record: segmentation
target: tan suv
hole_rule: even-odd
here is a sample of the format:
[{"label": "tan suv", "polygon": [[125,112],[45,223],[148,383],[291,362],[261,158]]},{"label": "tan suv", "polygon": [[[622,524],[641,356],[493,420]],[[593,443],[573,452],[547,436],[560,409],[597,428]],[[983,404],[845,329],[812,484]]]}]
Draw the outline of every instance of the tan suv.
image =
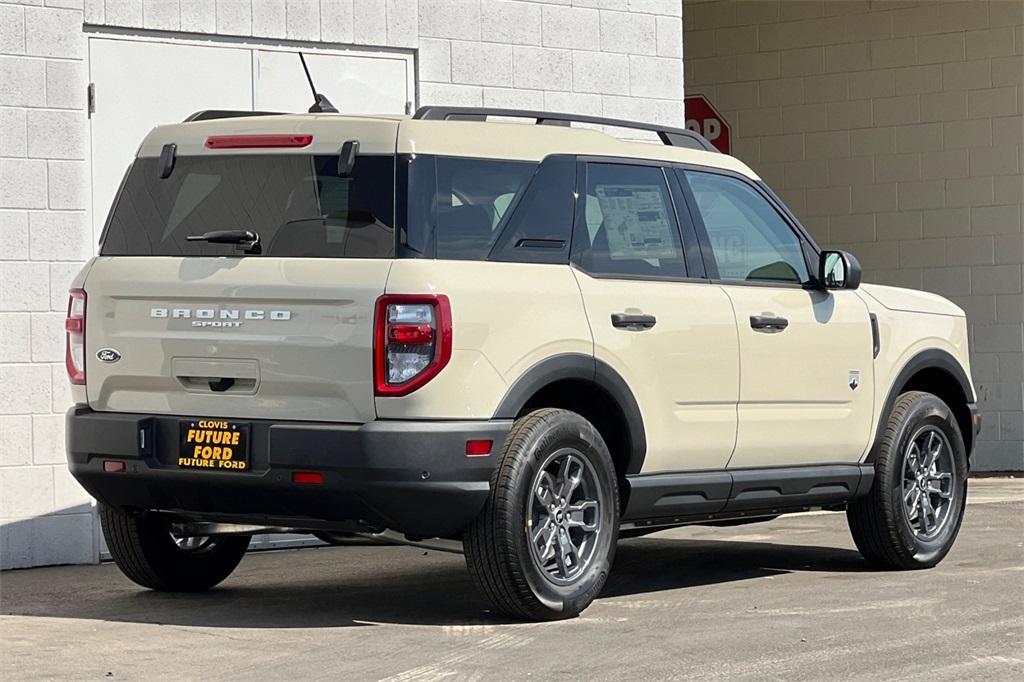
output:
[{"label": "tan suv", "polygon": [[[889,568],[932,567],[950,550],[964,511],[969,456],[979,423],[969,373],[965,313],[937,295],[860,283],[860,264],[846,252],[822,251],[780,200],[748,167],[686,130],[540,112],[428,107],[407,118],[201,112],[182,124],[158,127],[146,137],[109,213],[99,253],[73,283],[67,323],[67,363],[76,404],[68,413],[68,457],[72,473],[99,502],[106,541],[121,571],[143,587],[201,591],[231,574],[255,532],[306,532],[328,538],[356,534],[462,550],[475,583],[499,611],[536,620],[574,617],[600,593],[612,564],[617,539],[684,524],[736,524],[812,509],[846,510],[856,544],[870,563]],[[593,126],[630,128],[660,144],[618,139]]]}]

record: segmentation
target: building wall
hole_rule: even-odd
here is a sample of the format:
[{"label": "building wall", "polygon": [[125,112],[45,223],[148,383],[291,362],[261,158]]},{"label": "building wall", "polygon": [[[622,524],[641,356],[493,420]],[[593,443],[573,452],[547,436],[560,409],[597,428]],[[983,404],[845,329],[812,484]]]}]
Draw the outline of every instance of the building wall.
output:
[{"label": "building wall", "polygon": [[63,360],[63,323],[69,281],[94,248],[91,238],[89,128],[85,111],[88,65],[86,33],[133,32],[170,37],[243,37],[271,43],[350,45],[415,49],[418,57],[419,103],[509,106],[558,110],[677,124],[682,120],[682,47],[681,0],[582,1],[392,0],[84,0],[11,0],[0,0],[0,555],[3,567],[96,561],[98,554],[95,512],[88,497],[65,472],[63,414],[70,402]]},{"label": "building wall", "polygon": [[821,243],[851,251],[863,262],[866,281],[933,291],[951,298],[968,312],[973,374],[985,422],[973,463],[975,470],[1024,470],[1024,407],[1022,262],[1024,90],[1024,2],[1009,0],[959,2],[736,0],[686,0],[684,7],[687,94],[705,93],[730,122],[735,155],[749,163],[777,190]]}]

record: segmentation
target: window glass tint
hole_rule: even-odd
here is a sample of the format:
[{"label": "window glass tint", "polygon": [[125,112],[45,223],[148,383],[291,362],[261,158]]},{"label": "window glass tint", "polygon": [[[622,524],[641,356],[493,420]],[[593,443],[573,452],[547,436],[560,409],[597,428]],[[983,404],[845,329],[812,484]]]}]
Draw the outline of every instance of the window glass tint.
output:
[{"label": "window glass tint", "polygon": [[763,196],[741,180],[719,174],[685,171],[710,240],[720,279],[732,280],[803,283],[810,279],[798,236]]},{"label": "window glass tint", "polygon": [[408,218],[404,244],[418,254],[443,259],[486,260],[499,234],[498,226],[505,213],[531,178],[538,165],[533,162],[418,156],[409,161],[409,181]]},{"label": "window glass tint", "polygon": [[490,256],[492,260],[541,263],[567,263],[570,243],[575,203],[576,159],[568,156],[552,156],[543,161],[523,193],[520,201],[512,206],[512,211],[500,229],[501,234]]},{"label": "window glass tint", "polygon": [[574,260],[583,270],[596,274],[663,277],[685,276],[679,232],[665,179],[659,167],[593,163],[587,166],[586,192],[584,197],[583,224],[579,226],[574,241]]},{"label": "window glass tint", "polygon": [[186,237],[216,230],[252,230],[260,235],[264,256],[382,258],[394,255],[393,207],[394,197],[394,156],[358,156],[350,178],[337,176],[337,156],[281,155],[213,155],[177,158],[172,175],[165,179],[158,178],[158,158],[136,159],[113,209],[100,252],[105,255],[172,256],[221,256],[241,254],[234,246],[187,241]]}]

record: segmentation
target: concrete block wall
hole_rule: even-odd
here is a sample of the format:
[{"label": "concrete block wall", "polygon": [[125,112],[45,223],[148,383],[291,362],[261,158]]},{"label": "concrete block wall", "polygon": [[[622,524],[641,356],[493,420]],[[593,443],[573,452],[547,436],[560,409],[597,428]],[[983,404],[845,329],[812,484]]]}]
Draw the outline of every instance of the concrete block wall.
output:
[{"label": "concrete block wall", "polygon": [[682,121],[682,0],[524,0],[0,0],[0,556],[3,568],[97,560],[96,516],[88,498],[68,475],[64,466],[62,414],[70,402],[63,361],[63,322],[69,281],[95,247],[91,240],[88,122],[84,109],[87,78],[85,23],[91,31],[115,30],[150,34],[245,38],[271,43],[283,41],[416,49],[420,103],[540,108],[678,124]]},{"label": "concrete block wall", "polygon": [[92,251],[88,206],[87,123],[85,113],[85,39],[82,34],[83,12],[81,0],[0,0],[0,566],[5,568],[48,563],[77,563],[97,560],[96,519],[91,500],[70,476],[64,463],[63,414],[70,401],[64,362],[62,322],[66,312],[68,283]]},{"label": "concrete block wall", "polygon": [[707,94],[730,123],[735,155],[747,162],[781,194],[820,243],[853,251],[865,266],[865,281],[929,290],[949,297],[968,312],[973,374],[985,422],[974,461],[975,470],[1024,470],[1024,297],[1022,293],[1024,198],[1024,2],[1017,0],[926,1],[880,0],[686,0],[684,7],[686,92]]}]

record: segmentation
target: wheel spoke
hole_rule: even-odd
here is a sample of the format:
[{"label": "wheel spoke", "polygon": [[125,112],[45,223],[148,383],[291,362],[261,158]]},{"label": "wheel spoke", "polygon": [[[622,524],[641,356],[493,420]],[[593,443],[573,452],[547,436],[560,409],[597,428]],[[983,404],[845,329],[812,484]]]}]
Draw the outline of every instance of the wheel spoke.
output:
[{"label": "wheel spoke", "polygon": [[539,548],[539,556],[541,563],[546,565],[556,553],[556,547],[557,531],[553,526],[546,529],[547,535],[543,539],[543,546]]},{"label": "wheel spoke", "polygon": [[925,449],[925,455],[922,463],[922,467],[925,472],[930,471],[934,464],[942,448],[942,440],[936,435],[935,431],[929,431],[927,443]]},{"label": "wheel spoke", "polygon": [[909,519],[912,521],[920,518],[920,499],[922,495],[921,491],[915,486],[912,491],[913,495],[912,500],[907,504],[907,508]]},{"label": "wheel spoke", "polygon": [[939,473],[931,474],[926,483],[926,493],[935,494],[944,499],[952,499],[953,495],[952,478],[952,473]]},{"label": "wheel spoke", "polygon": [[934,507],[932,506],[930,496],[923,493],[920,497],[921,512],[920,519],[922,526],[922,530],[925,534],[929,534],[936,525],[936,516]]},{"label": "wheel spoke", "polygon": [[555,482],[553,478],[549,473],[545,471],[540,475],[535,493],[535,497],[542,507],[547,508],[555,501]]},{"label": "wheel spoke", "polygon": [[[598,502],[594,500],[586,500],[569,506],[566,511],[566,525],[570,527],[578,527],[582,529],[586,532],[594,532],[598,530],[599,525]],[[587,512],[591,510],[594,511],[593,517],[589,522],[586,520]]]},{"label": "wheel spoke", "polygon": [[560,464],[558,474],[558,497],[562,499],[568,500],[572,494],[579,485],[582,479],[584,468],[582,462],[578,461],[573,456],[566,456]]}]

